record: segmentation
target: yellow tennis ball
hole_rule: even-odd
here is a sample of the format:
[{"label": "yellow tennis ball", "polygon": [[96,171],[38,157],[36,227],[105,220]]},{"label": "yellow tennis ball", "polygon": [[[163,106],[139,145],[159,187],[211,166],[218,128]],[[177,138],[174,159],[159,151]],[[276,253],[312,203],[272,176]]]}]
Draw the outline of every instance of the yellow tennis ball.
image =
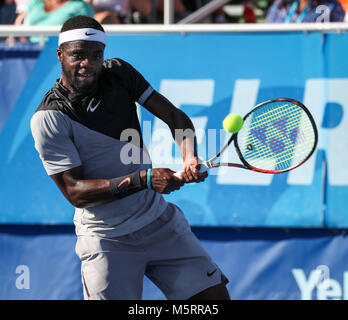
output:
[{"label": "yellow tennis ball", "polygon": [[233,113],[227,115],[223,121],[223,127],[227,132],[236,133],[240,130],[243,124],[243,120],[241,116],[237,114]]}]

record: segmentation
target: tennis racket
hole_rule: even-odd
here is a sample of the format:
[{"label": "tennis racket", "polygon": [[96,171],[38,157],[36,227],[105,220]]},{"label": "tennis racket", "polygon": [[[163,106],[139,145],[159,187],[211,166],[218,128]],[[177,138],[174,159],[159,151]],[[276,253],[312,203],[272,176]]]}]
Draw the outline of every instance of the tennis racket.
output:
[{"label": "tennis racket", "polygon": [[[318,132],[313,118],[308,109],[300,102],[293,99],[280,98],[263,102],[254,107],[251,111],[244,116],[244,120],[242,128],[236,133],[231,135],[228,141],[216,155],[210,159],[201,163],[200,172],[204,172],[212,168],[223,166],[240,168],[254,171],[264,173],[274,174],[281,173],[294,169],[308,160],[313,153],[316,147],[318,139]],[[221,155],[232,143],[232,141],[241,163],[229,163],[215,162]],[[180,178],[182,171],[179,171],[174,174]]]}]

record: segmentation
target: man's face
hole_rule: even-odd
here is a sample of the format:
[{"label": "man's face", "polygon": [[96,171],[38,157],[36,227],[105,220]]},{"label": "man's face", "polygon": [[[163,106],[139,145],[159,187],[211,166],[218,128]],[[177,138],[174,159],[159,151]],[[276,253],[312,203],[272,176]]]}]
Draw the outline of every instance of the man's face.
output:
[{"label": "man's face", "polygon": [[62,63],[62,84],[72,92],[86,93],[95,87],[98,81],[100,73],[102,69],[103,57],[105,47],[103,43],[92,41],[82,41],[81,40],[64,43],[57,51],[58,60]]}]

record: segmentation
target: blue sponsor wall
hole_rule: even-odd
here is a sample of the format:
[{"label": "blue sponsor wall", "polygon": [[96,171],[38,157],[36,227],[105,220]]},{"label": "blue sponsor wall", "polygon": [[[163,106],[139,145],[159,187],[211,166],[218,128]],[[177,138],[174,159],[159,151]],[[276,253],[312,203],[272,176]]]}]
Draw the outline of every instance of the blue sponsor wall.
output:
[{"label": "blue sponsor wall", "polygon": [[[232,299],[297,299],[348,299],[348,282],[347,253],[348,248],[347,231],[341,231],[310,229],[279,229],[247,228],[237,229],[229,227],[218,228],[194,227],[193,230],[212,257],[229,279],[228,289]],[[75,240],[73,226],[0,226],[0,299],[82,299],[82,287],[80,277],[80,263],[74,252]],[[156,299],[161,300],[166,298],[146,277],[144,281],[143,299],[151,300]]]},{"label": "blue sponsor wall", "polygon": [[[244,115],[257,103],[277,97],[289,97],[302,101],[312,113],[319,129],[319,144],[316,152],[306,164],[289,173],[278,175],[267,175],[236,169],[213,169],[205,183],[189,185],[166,198],[182,208],[197,235],[230,279],[229,290],[234,299],[322,299],[329,298],[348,299],[348,276],[345,256],[347,217],[345,201],[348,192],[347,141],[348,120],[345,111],[348,106],[348,63],[344,56],[348,46],[348,34],[324,34],[320,32],[298,33],[220,34],[161,34],[109,36],[105,58],[120,57],[132,63],[154,87],[190,116],[197,130],[199,154],[202,159],[212,156],[227,137],[220,129],[223,118],[232,111]],[[30,118],[45,93],[59,76],[60,66],[56,58],[57,37],[52,37],[36,59],[40,50],[38,46],[17,44],[14,48],[0,47],[1,60],[0,143],[0,201],[1,205],[0,224],[0,299],[80,299],[79,262],[74,254],[75,238],[72,225],[73,209],[46,174],[35,150],[29,128]],[[179,153],[163,123],[139,106],[144,138],[156,167],[166,166],[176,170],[180,169]],[[144,280],[144,299],[162,299],[163,295],[148,281]],[[228,159],[238,161],[231,152]]]}]

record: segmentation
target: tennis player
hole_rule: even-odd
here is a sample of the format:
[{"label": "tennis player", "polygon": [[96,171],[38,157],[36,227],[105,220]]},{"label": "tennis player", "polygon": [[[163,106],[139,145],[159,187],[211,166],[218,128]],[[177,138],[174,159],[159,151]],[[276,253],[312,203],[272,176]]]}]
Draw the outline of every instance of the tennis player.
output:
[{"label": "tennis player", "polygon": [[[193,124],[183,112],[176,108],[164,97],[153,89],[143,76],[128,63],[116,58],[104,61],[103,57],[106,40],[104,29],[96,20],[85,16],[77,16],[66,21],[61,28],[57,56],[61,64],[61,76],[47,93],[31,119],[31,131],[44,168],[66,198],[75,208],[74,222],[77,236],[76,252],[81,261],[81,273],[85,299],[141,299],[144,274],[159,287],[168,299],[230,299],[226,286],[227,279],[196,238],[182,212],[176,205],[166,202],[162,195],[179,189],[185,183],[203,181],[208,174],[198,173],[199,161],[197,156],[195,138],[176,138],[175,129],[194,130]],[[182,178],[174,177],[174,171],[167,168],[152,168],[151,161],[141,138],[123,142],[121,138],[123,130],[133,130],[141,135],[135,101],[168,124],[180,148],[184,161]],[[125,163],[122,149],[130,143],[144,155],[139,163]]]}]

